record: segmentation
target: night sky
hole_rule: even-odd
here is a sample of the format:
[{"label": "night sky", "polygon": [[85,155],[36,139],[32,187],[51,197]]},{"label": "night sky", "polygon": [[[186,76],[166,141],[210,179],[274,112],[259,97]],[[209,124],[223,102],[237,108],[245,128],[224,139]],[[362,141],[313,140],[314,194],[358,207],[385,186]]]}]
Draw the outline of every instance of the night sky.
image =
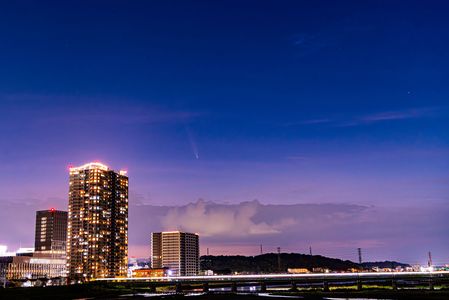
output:
[{"label": "night sky", "polygon": [[208,246],[217,254],[256,254],[262,242],[270,252],[280,245],[285,251],[306,252],[310,244],[321,254],[357,260],[356,247],[362,247],[367,260],[395,259],[413,263],[425,263],[427,251],[432,251],[436,263],[449,263],[449,130],[449,22],[447,1],[243,1],[13,1],[0,3],[0,220],[0,243],[12,248],[34,245],[34,210],[52,207],[67,209],[68,167],[98,160],[117,170],[127,169],[130,180],[130,255],[149,256],[149,233],[154,230],[170,229],[197,230],[202,234],[202,253]]}]

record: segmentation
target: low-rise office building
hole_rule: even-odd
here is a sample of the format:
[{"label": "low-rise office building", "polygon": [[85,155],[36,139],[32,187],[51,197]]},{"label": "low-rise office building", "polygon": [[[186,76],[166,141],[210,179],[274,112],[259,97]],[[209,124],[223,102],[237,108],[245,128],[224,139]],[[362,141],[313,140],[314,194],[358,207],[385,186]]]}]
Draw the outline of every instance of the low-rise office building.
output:
[{"label": "low-rise office building", "polygon": [[40,258],[25,256],[14,256],[4,259],[8,262],[5,272],[7,280],[39,279],[47,279],[62,278],[66,276],[66,266],[65,268],[66,261],[65,259],[51,258]]}]

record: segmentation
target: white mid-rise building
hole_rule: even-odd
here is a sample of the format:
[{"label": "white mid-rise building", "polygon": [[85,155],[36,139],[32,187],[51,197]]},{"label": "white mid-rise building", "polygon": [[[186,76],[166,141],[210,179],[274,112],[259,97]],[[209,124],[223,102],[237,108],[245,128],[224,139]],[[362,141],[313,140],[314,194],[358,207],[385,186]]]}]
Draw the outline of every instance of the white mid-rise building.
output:
[{"label": "white mid-rise building", "polygon": [[151,262],[152,268],[169,268],[169,274],[175,276],[193,276],[198,274],[199,270],[199,234],[174,231],[162,232],[152,233],[151,238]]}]

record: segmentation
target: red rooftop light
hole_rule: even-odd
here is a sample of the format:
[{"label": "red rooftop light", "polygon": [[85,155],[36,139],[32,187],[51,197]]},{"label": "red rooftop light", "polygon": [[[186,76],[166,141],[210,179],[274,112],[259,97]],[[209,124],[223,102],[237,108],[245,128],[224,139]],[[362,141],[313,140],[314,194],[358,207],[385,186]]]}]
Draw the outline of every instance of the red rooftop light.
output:
[{"label": "red rooftop light", "polygon": [[51,208],[50,210],[51,212],[55,212],[55,208]]}]

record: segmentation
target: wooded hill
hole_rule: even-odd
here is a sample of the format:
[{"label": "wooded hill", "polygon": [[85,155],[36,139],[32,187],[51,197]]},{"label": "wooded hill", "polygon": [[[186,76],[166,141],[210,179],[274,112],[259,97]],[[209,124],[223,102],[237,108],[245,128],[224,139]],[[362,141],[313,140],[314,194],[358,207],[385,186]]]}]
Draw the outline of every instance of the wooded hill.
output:
[{"label": "wooded hill", "polygon": [[[272,253],[260,255],[256,256],[202,256],[200,260],[202,270],[211,270],[218,274],[230,274],[235,272],[244,273],[268,273],[287,272],[287,268],[305,268],[311,271],[317,268],[328,269],[331,271],[346,271],[349,269],[361,269],[360,265],[348,260],[343,260],[317,255],[310,255],[294,253],[280,253],[280,271],[278,265],[278,254]],[[408,266],[395,262],[379,262],[377,263],[364,263],[361,267],[367,267],[371,268],[375,266],[384,267]]]}]

